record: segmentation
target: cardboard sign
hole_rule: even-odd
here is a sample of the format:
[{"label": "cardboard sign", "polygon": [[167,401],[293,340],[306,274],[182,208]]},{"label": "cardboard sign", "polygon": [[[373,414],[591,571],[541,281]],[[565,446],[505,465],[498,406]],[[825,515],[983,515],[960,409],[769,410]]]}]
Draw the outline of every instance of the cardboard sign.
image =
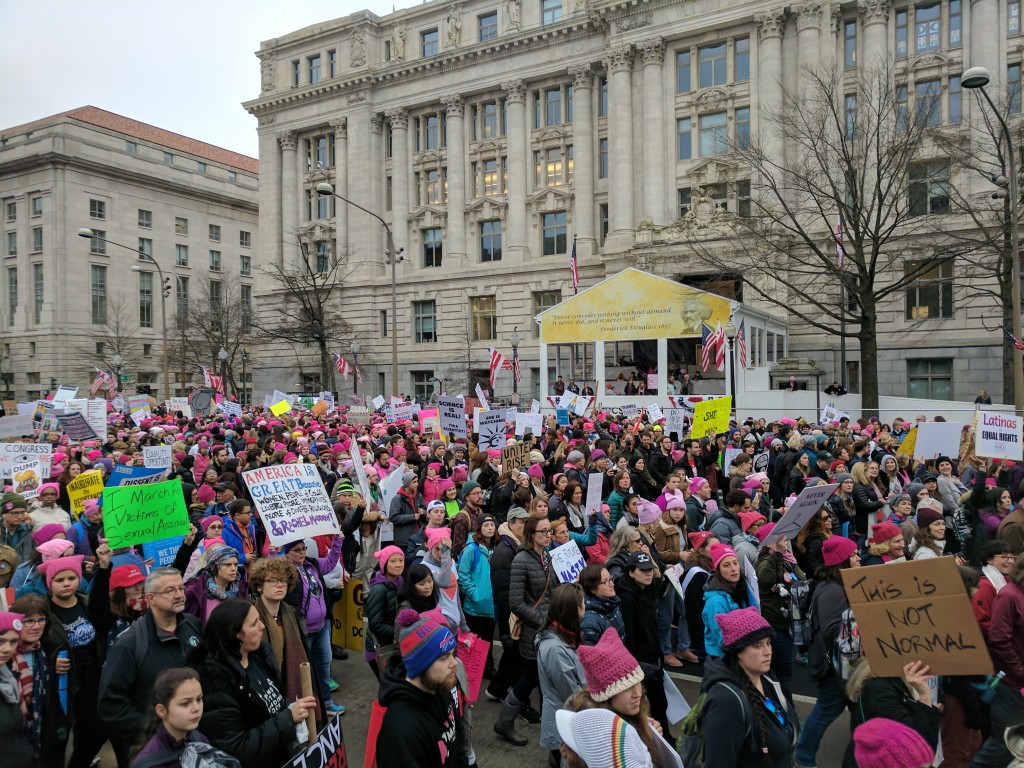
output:
[{"label": "cardboard sign", "polygon": [[533,435],[539,437],[543,434],[543,416],[539,413],[530,412],[528,413],[517,413],[515,417],[515,432],[516,436],[524,436],[528,431]]},{"label": "cardboard sign", "polygon": [[523,467],[528,467],[530,463],[529,455],[532,449],[529,443],[519,442],[502,448],[502,453],[501,460],[503,469],[507,471]]},{"label": "cardboard sign", "polygon": [[722,397],[700,402],[695,405],[692,428],[690,437],[697,439],[707,436],[714,436],[728,431],[732,397]]},{"label": "cardboard sign", "polygon": [[490,642],[483,639],[472,633],[467,634],[459,633],[458,637],[457,656],[464,664],[468,687],[466,694],[471,702],[475,702],[478,697],[484,673]]},{"label": "cardboard sign", "polygon": [[953,557],[940,557],[842,571],[844,586],[857,621],[863,651],[869,660],[873,674],[880,677],[901,677],[903,666],[914,661],[923,661],[934,675],[988,675],[993,673],[993,665]]},{"label": "cardboard sign", "polygon": [[604,478],[606,476],[602,473],[591,473],[588,477],[587,489],[585,504],[585,511],[588,516],[593,513],[601,511],[601,506]]},{"label": "cardboard sign", "polygon": [[1010,413],[979,411],[978,416],[978,426],[975,433],[976,453],[979,456],[1020,461],[1024,458],[1024,444],[1022,440],[1024,425],[1020,416]]},{"label": "cardboard sign", "polygon": [[170,469],[172,465],[172,447],[169,445],[162,445],[158,446],[143,446],[144,466],[150,468],[159,468]]},{"label": "cardboard sign", "polygon": [[792,505],[778,522],[775,527],[762,543],[762,547],[770,546],[784,534],[791,542],[808,521],[818,512],[839,486],[839,483],[804,488]]},{"label": "cardboard sign", "polygon": [[464,400],[461,396],[455,397],[443,395],[438,398],[438,407],[440,430],[446,437],[467,437]]},{"label": "cardboard sign", "polygon": [[298,539],[320,535],[338,534],[340,530],[332,505],[315,464],[285,464],[249,470],[241,473],[259,512],[272,544],[279,547]]},{"label": "cardboard sign", "polygon": [[680,439],[684,433],[685,427],[685,409],[677,408],[665,409],[666,421],[665,428],[666,432],[675,434]]},{"label": "cardboard sign", "polygon": [[22,442],[0,443],[0,478],[7,479],[12,479],[12,466],[24,464],[36,458],[46,463],[48,468],[52,462],[52,446],[48,443]]},{"label": "cardboard sign", "polygon": [[479,401],[480,405],[483,410],[490,410],[490,407],[484,391],[479,383],[475,386],[475,392]]},{"label": "cardboard sign", "polygon": [[275,417],[279,417],[287,413],[291,410],[291,407],[285,399],[271,404],[270,408],[271,412]]},{"label": "cardboard sign", "polygon": [[84,416],[81,413],[75,412],[57,415],[57,419],[60,426],[71,442],[80,443],[86,440],[93,440],[99,437],[95,432]]},{"label": "cardboard sign", "polygon": [[282,768],[348,768],[348,764],[340,717],[330,718],[323,730],[316,736],[315,740],[311,738],[305,749],[288,761]]},{"label": "cardboard sign", "polygon": [[502,449],[506,443],[506,435],[505,431],[506,417],[505,410],[489,410],[481,412],[476,424],[478,435],[478,448],[483,451],[490,449]]},{"label": "cardboard sign", "polygon": [[103,518],[105,535],[112,550],[176,536],[188,535],[190,524],[180,479],[174,480],[144,485],[106,487],[103,492]]},{"label": "cardboard sign", "polygon": [[959,423],[943,422],[923,422],[917,425],[917,436],[915,441],[913,458],[931,460],[939,456],[958,457],[960,449],[960,440],[964,425]]},{"label": "cardboard sign", "polygon": [[320,399],[312,406],[311,413],[316,416],[322,416],[328,412],[329,405],[324,399]]},{"label": "cardboard sign", "polygon": [[33,437],[35,433],[35,428],[32,415],[11,415],[0,418],[0,440],[15,438]]},{"label": "cardboard sign", "polygon": [[98,498],[102,496],[104,485],[102,473],[99,469],[83,472],[68,483],[67,488],[72,512],[75,517],[80,517],[84,512],[84,505],[87,500]]},{"label": "cardboard sign", "polygon": [[580,573],[586,565],[584,557],[575,541],[571,540],[567,543],[559,546],[549,552],[554,570],[561,583],[577,582]]}]

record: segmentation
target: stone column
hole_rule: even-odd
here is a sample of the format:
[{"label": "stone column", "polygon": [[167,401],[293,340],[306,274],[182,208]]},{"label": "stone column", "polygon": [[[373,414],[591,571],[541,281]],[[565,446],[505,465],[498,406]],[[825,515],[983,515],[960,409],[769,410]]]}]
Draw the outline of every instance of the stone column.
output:
[{"label": "stone column", "polygon": [[392,233],[397,250],[408,246],[408,217],[410,209],[410,166],[408,136],[408,114],[404,108],[396,108],[385,111],[392,130],[392,173],[393,177],[392,222]]},{"label": "stone column", "polygon": [[758,67],[759,75],[757,81],[759,110],[758,117],[758,126],[760,138],[768,157],[781,159],[783,151],[783,143],[770,113],[782,107],[782,38],[785,21],[785,9],[780,7],[766,11],[755,16],[758,27]]},{"label": "stone column", "polygon": [[507,123],[508,181],[507,208],[506,216],[508,249],[509,253],[521,259],[529,253],[525,204],[528,186],[528,169],[525,128],[525,110],[526,86],[523,80],[515,80],[501,84],[506,93],[508,108]]},{"label": "stone column", "polygon": [[637,43],[643,65],[644,121],[644,140],[643,155],[644,159],[643,202],[642,214],[646,217],[650,217],[655,224],[664,224],[668,219],[664,196],[665,184],[665,167],[674,168],[674,162],[668,163],[665,154],[665,131],[663,81],[663,68],[665,49],[664,41],[659,37]]},{"label": "stone column", "polygon": [[997,0],[975,0],[968,4],[970,8],[970,41],[969,56],[965,55],[964,60],[969,62],[971,66],[984,66],[991,72],[993,79],[993,86],[988,86],[990,93],[1000,92],[992,87],[1005,82],[1005,71],[1000,68],[1000,54],[996,34],[1005,34],[999,20],[999,4]]},{"label": "stone column", "polygon": [[876,67],[882,64],[888,56],[888,21],[890,6],[890,0],[859,0],[858,7],[861,17],[864,34],[864,41],[861,50],[863,54],[862,64],[868,67]]},{"label": "stone column", "polygon": [[282,253],[282,263],[285,267],[294,262],[295,255],[299,252],[297,239],[298,225],[298,204],[299,192],[298,169],[296,153],[297,141],[293,131],[284,131],[277,136],[281,149],[281,169]]},{"label": "stone column", "polygon": [[596,251],[596,241],[594,207],[594,158],[595,148],[593,106],[593,72],[590,64],[569,66],[569,73],[573,79],[573,96],[574,104],[573,127],[574,167],[574,194],[573,231],[577,236],[577,258],[585,258]]},{"label": "stone column", "polygon": [[632,247],[634,238],[633,184],[634,180],[633,153],[632,67],[633,59],[633,47],[627,44],[608,49],[604,65],[609,75],[609,112],[608,127],[610,166],[609,191],[609,234],[605,244],[608,251],[622,251]]},{"label": "stone column", "polygon": [[259,262],[263,264],[282,266],[283,243],[282,236],[282,203],[281,154],[276,135],[268,130],[260,130],[259,135],[259,151],[262,169],[261,176],[263,182],[260,186],[259,198],[260,208],[264,212],[258,240]]},{"label": "stone column", "polygon": [[[334,149],[335,165],[334,184],[335,192],[342,197],[349,198],[348,183],[349,170],[348,165],[348,139],[347,118],[341,118],[328,123],[335,132],[335,145]],[[343,201],[335,199],[335,240],[338,257],[343,257],[347,254],[348,244],[348,223],[349,205]]]},{"label": "stone column", "polygon": [[447,112],[447,180],[448,184],[447,219],[447,253],[444,258],[465,259],[467,255],[465,215],[466,197],[466,154],[464,136],[464,103],[461,95],[451,94],[441,98]]},{"label": "stone column", "polygon": [[[391,212],[387,210],[385,183],[383,171],[385,164],[385,118],[383,113],[367,114],[361,132],[366,138],[366,146],[371,148],[370,156],[365,158],[369,171],[365,177],[354,176],[354,178],[368,178],[370,188],[365,192],[370,209],[378,212],[385,220],[389,219]],[[371,227],[368,231],[369,255],[374,265],[384,265],[385,235],[382,227]],[[358,154],[362,156],[367,155],[356,142],[353,134],[353,140],[349,142],[351,156]],[[356,189],[350,189],[351,194],[356,195]],[[354,210],[351,214],[359,213]]]},{"label": "stone column", "polygon": [[798,34],[798,58],[800,70],[799,88],[798,92],[801,100],[813,95],[815,89],[812,77],[808,74],[819,71],[820,45],[819,39],[822,13],[821,0],[801,0],[792,7],[797,16],[796,23]]}]

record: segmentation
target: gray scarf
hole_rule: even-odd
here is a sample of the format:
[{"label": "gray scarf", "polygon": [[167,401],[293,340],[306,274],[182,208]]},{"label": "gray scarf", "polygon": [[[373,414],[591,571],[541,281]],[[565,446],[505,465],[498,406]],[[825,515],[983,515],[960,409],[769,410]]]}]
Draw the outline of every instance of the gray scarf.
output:
[{"label": "gray scarf", "polygon": [[0,699],[8,704],[18,704],[20,695],[20,687],[18,681],[10,667],[5,663],[0,666]]}]

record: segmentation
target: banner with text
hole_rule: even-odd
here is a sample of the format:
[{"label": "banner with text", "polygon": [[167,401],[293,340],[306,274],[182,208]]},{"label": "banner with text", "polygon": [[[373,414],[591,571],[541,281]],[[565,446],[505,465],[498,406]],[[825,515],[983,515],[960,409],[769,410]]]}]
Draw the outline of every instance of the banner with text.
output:
[{"label": "banner with text", "polygon": [[1024,444],[1022,444],[1022,433],[1024,425],[1020,416],[1010,413],[980,411],[978,415],[978,425],[975,433],[976,451],[978,456],[1019,461],[1024,460]]},{"label": "banner with text", "polygon": [[190,525],[180,479],[146,485],[106,487],[103,492],[103,518],[105,535],[111,548],[117,549],[176,536],[183,536],[189,533]]},{"label": "banner with text", "polygon": [[319,535],[336,534],[340,531],[333,508],[316,466],[312,464],[288,464],[249,470],[241,474],[256,505],[272,543],[279,547],[298,539]]}]

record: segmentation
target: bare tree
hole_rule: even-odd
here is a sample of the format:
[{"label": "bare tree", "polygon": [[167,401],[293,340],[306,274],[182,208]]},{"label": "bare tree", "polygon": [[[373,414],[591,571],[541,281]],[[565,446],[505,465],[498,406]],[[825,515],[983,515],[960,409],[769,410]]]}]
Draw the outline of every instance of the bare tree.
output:
[{"label": "bare tree", "polygon": [[[118,368],[136,373],[144,363],[142,343],[138,335],[140,326],[137,306],[124,294],[116,294],[107,301],[102,323],[93,325],[87,340],[73,347],[74,364],[84,379],[91,382],[98,368],[114,371]],[[122,358],[120,366],[114,365],[115,356]]]},{"label": "bare tree", "polygon": [[[681,220],[683,238],[710,266],[740,279],[748,293],[828,335],[850,337],[859,341],[864,411],[878,409],[878,309],[899,296],[935,268],[974,250],[977,243],[944,236],[955,226],[950,191],[957,170],[936,150],[938,98],[918,98],[910,108],[905,89],[897,86],[890,62],[862,69],[853,88],[840,69],[801,73],[805,81],[791,88],[783,82],[781,105],[767,109],[759,138],[730,144],[734,162],[751,170],[750,216],[732,216],[713,233],[718,242],[709,239],[706,232]],[[839,301],[839,285],[845,287],[846,301]],[[841,246],[837,243],[836,224],[842,228]]]},{"label": "bare tree", "polygon": [[[236,362],[239,367],[241,349],[254,340],[254,329],[251,309],[242,302],[240,288],[237,282],[219,281],[212,291],[210,283],[202,283],[198,295],[190,297],[187,317],[175,316],[176,345],[179,364],[184,375],[190,371],[197,375],[200,366],[205,366],[217,375],[225,368],[225,393],[237,395],[241,392],[240,384],[236,379]],[[221,348],[228,352],[223,367],[219,356]]]}]

